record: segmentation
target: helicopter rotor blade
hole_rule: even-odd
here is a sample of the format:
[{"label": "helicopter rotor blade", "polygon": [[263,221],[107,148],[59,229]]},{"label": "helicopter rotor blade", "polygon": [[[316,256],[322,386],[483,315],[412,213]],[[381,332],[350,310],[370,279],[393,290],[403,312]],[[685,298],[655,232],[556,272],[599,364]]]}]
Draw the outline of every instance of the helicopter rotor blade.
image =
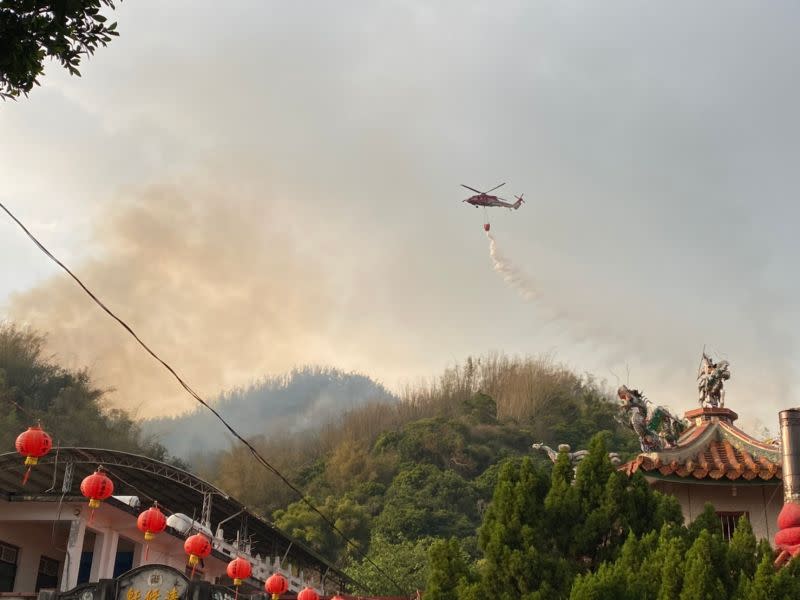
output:
[{"label": "helicopter rotor blade", "polygon": [[505,185],[505,182],[504,182],[491,189],[486,192],[487,194]]},{"label": "helicopter rotor blade", "polygon": [[460,185],[478,194],[482,194],[484,192],[481,192],[463,184]]}]

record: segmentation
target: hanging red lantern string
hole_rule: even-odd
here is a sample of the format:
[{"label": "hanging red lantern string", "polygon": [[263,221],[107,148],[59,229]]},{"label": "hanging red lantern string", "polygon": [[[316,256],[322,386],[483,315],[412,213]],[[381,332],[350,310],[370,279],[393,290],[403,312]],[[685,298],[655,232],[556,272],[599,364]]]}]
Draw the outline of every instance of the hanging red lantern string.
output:
[{"label": "hanging red lantern string", "polygon": [[250,562],[241,557],[237,557],[227,565],[227,574],[233,581],[236,590],[235,593],[235,600],[238,600],[238,590],[244,579],[250,578],[252,571]]},{"label": "hanging red lantern string", "polygon": [[272,595],[272,600],[278,600],[279,596],[288,590],[288,582],[281,574],[275,573],[268,578],[265,583],[265,590]]},{"label": "hanging red lantern string", "polygon": [[297,600],[321,600],[318,594],[313,588],[307,587],[300,591],[297,597]]},{"label": "hanging red lantern string", "polygon": [[200,560],[206,558],[211,554],[212,548],[211,543],[205,535],[198,533],[189,537],[185,540],[184,547],[185,552],[189,557],[188,561],[192,567],[191,578],[193,578],[196,567]]},{"label": "hanging red lantern string", "polygon": [[93,521],[94,511],[99,507],[101,502],[107,499],[113,494],[114,488],[113,482],[103,471],[102,466],[99,466],[95,472],[89,475],[81,482],[80,489],[83,496],[89,499],[89,507],[91,510],[89,521],[90,525]]},{"label": "hanging red lantern string", "polygon": [[52,447],[52,438],[37,424],[30,427],[16,438],[15,446],[18,453],[26,458],[24,464],[28,467],[22,479],[22,486],[27,483],[32,467],[38,463],[38,459],[47,454]]},{"label": "hanging red lantern string", "polygon": [[[137,519],[137,528],[144,533],[144,538],[145,542],[149,542],[153,540],[155,536],[163,531],[166,527],[166,517],[158,507],[158,503],[154,501],[154,505],[140,514]],[[147,561],[149,550],[149,543],[147,543],[145,549],[145,555],[144,560]]]}]

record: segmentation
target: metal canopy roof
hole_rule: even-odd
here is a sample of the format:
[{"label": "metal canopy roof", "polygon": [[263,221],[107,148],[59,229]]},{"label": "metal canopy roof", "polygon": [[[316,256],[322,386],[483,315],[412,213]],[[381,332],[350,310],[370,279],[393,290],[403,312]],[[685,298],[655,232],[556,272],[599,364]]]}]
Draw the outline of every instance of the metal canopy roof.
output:
[{"label": "metal canopy roof", "polygon": [[[240,528],[245,524],[252,541],[251,553],[263,556],[287,556],[292,564],[306,570],[313,569],[329,580],[333,579],[341,584],[352,583],[347,576],[316,552],[303,543],[293,539],[257,515],[247,510],[245,506],[218,488],[186,471],[151,458],[120,451],[89,448],[59,448],[41,459],[32,470],[27,484],[22,486],[22,477],[25,470],[22,457],[15,452],[0,454],[0,493],[10,500],[60,498],[63,494],[67,496],[80,496],[80,481],[101,465],[114,482],[114,496],[138,496],[144,505],[156,500],[168,513],[181,513],[199,519],[205,495],[211,494],[211,523],[213,531],[220,522],[233,516],[226,523],[227,528]],[[71,462],[74,475],[65,487],[65,471]]]}]

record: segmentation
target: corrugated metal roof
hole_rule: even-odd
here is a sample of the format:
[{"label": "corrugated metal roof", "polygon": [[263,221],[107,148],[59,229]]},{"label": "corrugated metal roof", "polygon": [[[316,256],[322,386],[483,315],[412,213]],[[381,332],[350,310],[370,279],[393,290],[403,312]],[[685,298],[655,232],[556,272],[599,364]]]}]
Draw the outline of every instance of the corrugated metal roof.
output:
[{"label": "corrugated metal roof", "polygon": [[[186,471],[148,457],[112,450],[88,448],[60,448],[41,458],[33,469],[26,485],[22,486],[23,460],[16,452],[0,454],[0,492],[9,500],[60,498],[64,494],[68,496],[80,496],[80,481],[101,465],[115,483],[114,494],[120,496],[138,496],[144,505],[156,500],[168,513],[180,513],[199,517],[205,494],[212,494],[211,518],[212,526],[240,512],[226,523],[227,528],[240,528],[246,523],[247,530],[253,540],[252,553],[264,556],[284,556],[288,551],[289,562],[301,568],[315,570],[325,577],[343,584],[351,582],[346,575],[318,553],[301,542],[292,538],[215,486]],[[64,489],[64,475],[68,464],[72,464],[73,476],[69,485]]]}]

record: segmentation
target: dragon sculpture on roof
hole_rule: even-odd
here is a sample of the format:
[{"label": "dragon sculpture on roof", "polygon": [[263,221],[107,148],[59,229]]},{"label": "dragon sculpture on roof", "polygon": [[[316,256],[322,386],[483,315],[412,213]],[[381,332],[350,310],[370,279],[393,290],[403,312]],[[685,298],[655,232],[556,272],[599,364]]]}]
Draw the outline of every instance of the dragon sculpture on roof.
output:
[{"label": "dragon sculpture on roof", "polygon": [[662,406],[653,406],[652,411],[647,407],[651,404],[638,389],[630,389],[623,384],[618,390],[617,394],[621,402],[620,409],[621,415],[620,422],[634,431],[639,438],[642,451],[647,452],[664,450],[675,446],[679,437],[687,427],[686,421],[672,414],[669,410]]}]

